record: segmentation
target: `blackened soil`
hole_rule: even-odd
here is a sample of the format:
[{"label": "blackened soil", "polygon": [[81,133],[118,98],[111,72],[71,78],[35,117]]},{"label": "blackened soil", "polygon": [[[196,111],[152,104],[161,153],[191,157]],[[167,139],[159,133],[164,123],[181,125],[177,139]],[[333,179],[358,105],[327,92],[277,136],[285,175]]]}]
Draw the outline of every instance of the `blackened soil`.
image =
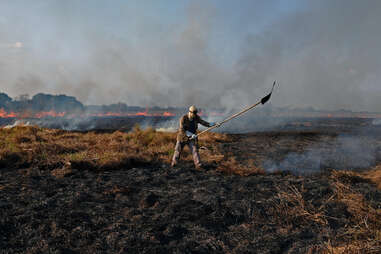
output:
[{"label": "blackened soil", "polygon": [[269,172],[275,170],[290,171],[296,174],[307,174],[317,172],[328,169],[347,170],[353,170],[357,171],[371,168],[381,163],[381,128],[374,128],[368,131],[364,129],[346,133],[342,133],[334,128],[329,131],[292,131],[270,132],[262,132],[243,134],[231,134],[232,142],[220,144],[221,150],[227,156],[234,156],[238,161],[243,162],[252,159],[262,168]]},{"label": "blackened soil", "polygon": [[[381,193],[373,184],[358,176],[345,175],[338,177],[328,169],[340,167],[347,168],[355,162],[363,162],[366,167],[381,163],[380,135],[352,135],[341,136],[335,133],[307,132],[291,132],[257,133],[233,136],[232,142],[221,144],[221,149],[229,157],[235,156],[238,161],[253,160],[262,164],[270,160],[274,165],[287,166],[284,162],[301,154],[316,155],[307,151],[318,151],[321,158],[333,158],[320,165],[322,172],[311,175],[280,173],[246,176],[231,176],[218,172],[214,169],[199,171],[186,167],[173,169],[165,165],[95,172],[82,165],[76,165],[61,177],[57,177],[51,172],[31,168],[15,170],[0,169],[0,253],[315,253],[325,250],[327,246],[346,246],[360,240],[373,254],[381,251],[375,215],[368,212],[381,210]],[[316,157],[302,156],[295,168],[302,169]],[[371,159],[362,155],[371,155]]]},{"label": "blackened soil", "polygon": [[[75,170],[64,178],[56,178],[50,174],[31,169],[26,170],[10,171],[3,170],[0,175],[0,253],[305,253],[315,246],[323,246],[333,239],[338,242],[345,241],[344,237],[340,238],[351,218],[351,214],[347,212],[344,204],[339,202],[330,202],[324,218],[335,218],[326,224],[307,217],[302,213],[298,216],[290,215],[280,209],[285,206],[280,199],[284,193],[294,193],[299,191],[304,199],[308,200],[308,212],[316,210],[332,197],[334,189],[332,181],[326,174],[304,177],[284,174],[256,175],[245,177],[223,175],[213,170],[197,171],[191,168],[181,168],[173,169],[164,166],[155,168],[137,168],[107,172],[92,172],[85,170]],[[364,194],[376,206],[381,204],[381,194],[368,182],[360,180],[350,184]]]}]

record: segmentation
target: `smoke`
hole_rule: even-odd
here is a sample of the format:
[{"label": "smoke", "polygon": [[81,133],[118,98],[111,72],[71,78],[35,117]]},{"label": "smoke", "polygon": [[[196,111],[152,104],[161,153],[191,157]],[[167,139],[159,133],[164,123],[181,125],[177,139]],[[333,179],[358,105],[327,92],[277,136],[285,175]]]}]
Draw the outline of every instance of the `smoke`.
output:
[{"label": "smoke", "polygon": [[379,159],[379,145],[375,144],[374,137],[341,135],[332,140],[326,139],[305,149],[303,152],[293,152],[286,154],[284,158],[279,161],[269,160],[264,162],[263,166],[267,172],[285,171],[289,171],[295,174],[302,175],[315,173],[325,169],[344,169],[348,170],[365,169],[372,167]]},{"label": "smoke", "polygon": [[373,125],[381,125],[381,119],[374,119],[372,122]]},{"label": "smoke", "polygon": [[17,120],[12,124],[10,124],[3,127],[5,129],[11,129],[18,126],[29,126],[31,125],[30,122],[26,121],[28,122],[21,121],[23,120]]},{"label": "smoke", "polygon": [[228,2],[206,1],[193,1],[189,5],[176,3],[169,7],[164,3],[128,3],[117,1],[47,1],[37,0],[33,1],[1,1],[0,6],[0,45],[7,45],[0,47],[0,89],[14,97],[20,94],[57,93],[75,96],[84,104],[108,104],[120,101],[129,105],[146,106],[185,106],[195,104],[201,107],[226,108],[227,112],[253,104],[268,92],[274,79],[280,80],[280,87],[274,91],[273,105],[279,107],[287,106],[304,107],[311,106],[322,109],[341,109],[379,111],[381,105],[378,96],[381,91],[380,81],[381,57],[381,34],[378,27],[381,22],[381,2],[376,0],[359,1],[355,0],[289,1],[287,6],[281,1],[275,0],[260,4],[242,0],[239,6]]},{"label": "smoke", "polygon": [[11,48],[18,49],[23,48],[23,43],[21,42],[17,42],[13,43],[4,43],[0,44],[0,50],[1,48],[5,49],[3,48],[8,49],[13,49]]}]

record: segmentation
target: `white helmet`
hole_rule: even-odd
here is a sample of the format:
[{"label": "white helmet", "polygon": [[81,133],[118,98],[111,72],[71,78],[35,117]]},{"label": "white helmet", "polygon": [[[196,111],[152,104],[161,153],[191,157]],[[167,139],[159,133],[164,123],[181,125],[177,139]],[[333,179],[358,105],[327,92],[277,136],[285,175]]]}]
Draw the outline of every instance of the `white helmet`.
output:
[{"label": "white helmet", "polygon": [[189,107],[189,112],[197,114],[198,111],[197,108],[193,105]]}]

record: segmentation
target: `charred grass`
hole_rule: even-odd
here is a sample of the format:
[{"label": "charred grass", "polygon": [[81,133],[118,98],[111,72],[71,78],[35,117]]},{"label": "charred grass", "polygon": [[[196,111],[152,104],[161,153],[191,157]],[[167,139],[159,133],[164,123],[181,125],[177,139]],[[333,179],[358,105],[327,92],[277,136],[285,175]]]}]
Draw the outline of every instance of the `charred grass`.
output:
[{"label": "charred grass", "polygon": [[272,156],[282,157],[285,150],[284,146],[292,140],[297,141],[292,147],[296,151],[308,147],[307,143],[321,140],[320,134],[297,135],[259,134],[249,136],[229,135],[211,133],[199,139],[201,156],[207,168],[203,173],[193,170],[192,159],[189,151],[185,150],[182,159],[184,167],[172,169],[168,167],[175,143],[175,134],[157,132],[152,129],[143,130],[137,126],[130,132],[72,132],[31,127],[18,127],[0,130],[0,249],[6,253],[218,253],[381,253],[381,189],[380,165],[364,171],[335,170],[331,169],[312,175],[295,175],[285,172],[265,173],[260,164],[266,159],[265,150]]}]

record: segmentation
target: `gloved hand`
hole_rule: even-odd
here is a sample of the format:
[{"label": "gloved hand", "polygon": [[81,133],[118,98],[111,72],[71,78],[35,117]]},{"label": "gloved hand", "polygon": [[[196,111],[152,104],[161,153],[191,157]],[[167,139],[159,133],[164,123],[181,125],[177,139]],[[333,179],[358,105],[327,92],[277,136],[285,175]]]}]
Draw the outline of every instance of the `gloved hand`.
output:
[{"label": "gloved hand", "polygon": [[221,123],[217,122],[212,122],[211,125],[212,126],[220,127],[221,125]]},{"label": "gloved hand", "polygon": [[197,138],[197,136],[198,135],[194,134],[189,138],[192,140]]}]

